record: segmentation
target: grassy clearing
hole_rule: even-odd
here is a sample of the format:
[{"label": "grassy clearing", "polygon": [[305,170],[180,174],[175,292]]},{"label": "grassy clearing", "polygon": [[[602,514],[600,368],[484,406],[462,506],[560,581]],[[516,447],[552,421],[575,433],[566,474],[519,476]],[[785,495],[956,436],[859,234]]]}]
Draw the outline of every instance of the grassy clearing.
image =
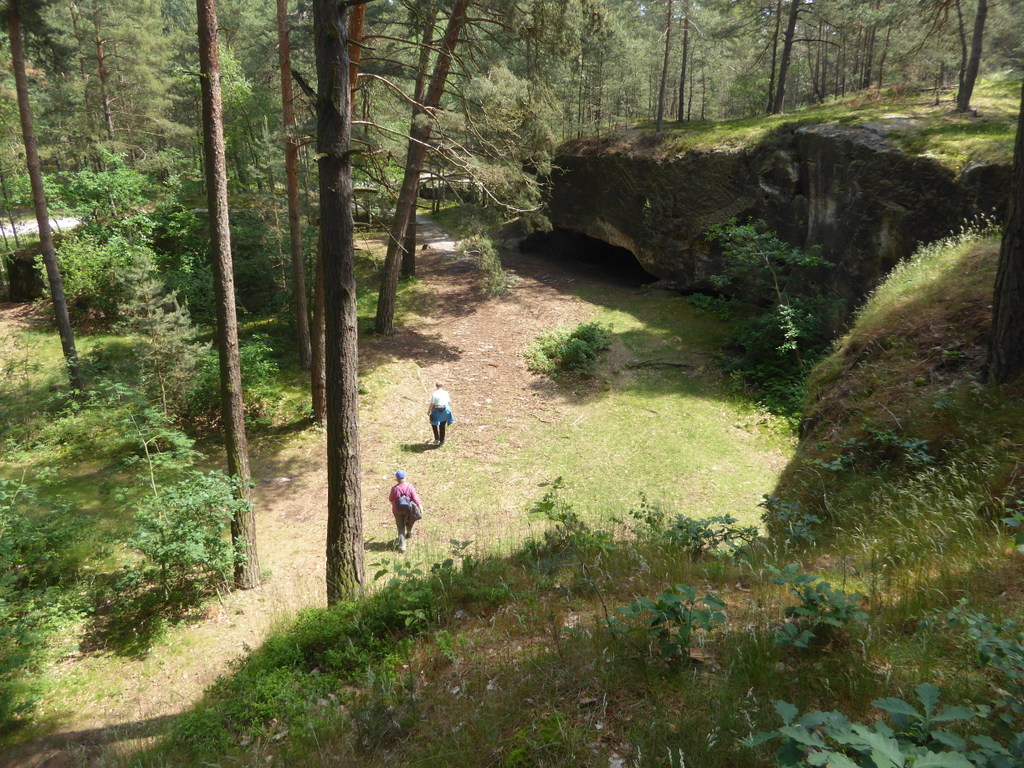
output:
[{"label": "grassy clearing", "polygon": [[[613,326],[613,346],[593,381],[571,380],[554,386],[539,378],[529,386],[526,423],[510,423],[508,409],[481,410],[473,428],[490,448],[450,457],[424,455],[392,432],[393,410],[412,377],[406,353],[367,333],[360,380],[369,473],[386,477],[395,466],[411,467],[418,482],[425,477],[432,520],[407,562],[425,571],[449,557],[449,539],[474,541],[469,551],[481,558],[512,551],[550,526],[550,522],[526,515],[525,509],[538,496],[538,483],[564,475],[584,517],[606,526],[608,517],[640,505],[641,493],[680,513],[700,498],[699,512],[724,511],[755,521],[757,499],[772,486],[786,443],[763,435],[762,417],[727,394],[707,358],[722,330],[667,293],[618,297],[612,288],[588,296],[584,311]],[[5,413],[11,471],[24,469],[27,482],[49,484],[45,502],[67,501],[95,531],[82,539],[89,551],[83,565],[90,579],[117,567],[124,552],[119,542],[132,527],[132,507],[122,489],[136,480],[111,442],[116,431],[110,411],[88,410],[62,414],[63,388],[57,338],[43,329],[21,334],[18,360],[6,359],[21,387]],[[57,727],[78,713],[96,711],[102,701],[121,700],[148,707],[145,690],[180,673],[202,679],[219,655],[218,626],[230,634],[236,618],[263,625],[292,618],[296,605],[320,604],[323,596],[311,587],[305,595],[278,597],[274,591],[290,577],[291,563],[278,563],[282,576],[270,573],[270,594],[256,605],[235,594],[199,613],[141,630],[130,656],[81,643],[84,621],[61,629],[68,642],[52,647],[45,676],[32,678],[41,717],[21,738]],[[270,473],[260,483],[279,475],[302,476],[320,468],[297,457],[316,456],[323,435],[309,427],[303,373],[279,350],[272,358],[277,371],[262,399],[269,405],[250,426],[254,459]],[[371,325],[375,298],[372,288],[382,254],[382,242],[366,239],[360,262],[363,289],[359,299],[360,329]],[[265,337],[273,350],[290,349],[292,331],[287,320],[245,317],[241,335]],[[420,280],[402,282],[403,323],[415,324],[433,313],[435,304]],[[83,356],[105,347],[108,363],[127,342],[123,337],[79,335]],[[652,356],[687,361],[685,368],[630,368],[631,363]],[[370,531],[368,561],[392,564],[393,556]],[[219,447],[203,438],[204,467],[219,467]],[[705,439],[721,442],[703,456],[680,447]],[[456,428],[451,447],[473,442]],[[56,403],[50,411],[30,406],[49,398]],[[294,558],[308,556],[297,534]],[[368,515],[375,516],[376,497],[367,496]],[[764,454],[746,454],[751,445],[762,446]],[[182,687],[176,680],[164,698]],[[521,349],[509,350],[520,365]],[[265,626],[246,638],[263,636]]]},{"label": "grassy clearing", "polygon": [[[600,478],[599,463],[610,477],[662,469],[657,440],[637,447],[629,467],[615,465],[614,431],[653,403],[669,423],[689,423],[699,411],[678,370],[631,369],[626,362],[679,353],[677,327],[659,315],[652,330],[642,326],[651,297],[632,309],[608,306],[593,317],[612,325],[615,344],[595,387],[573,393],[603,417],[583,426],[591,441],[562,439],[601,458],[581,471],[582,456],[565,460],[567,485],[538,502],[550,525],[507,558],[455,552],[447,563],[390,569],[390,586],[366,603],[311,613],[271,641],[208,694],[206,701],[174,726],[161,746],[140,755],[109,755],[107,765],[268,765],[561,766],[769,766],[772,747],[743,747],[746,735],[779,727],[775,701],[787,701],[800,711],[837,710],[864,724],[882,716],[873,702],[891,696],[914,702],[920,683],[936,684],[943,704],[1001,706],[1001,691],[1020,691],[1024,642],[1016,640],[1017,671],[986,663],[964,625],[948,619],[962,601],[991,617],[988,632],[1004,619],[1020,619],[1023,564],[999,520],[1009,499],[1019,496],[1015,455],[1006,447],[1020,444],[1020,393],[1012,388],[985,390],[974,384],[982,309],[971,309],[987,300],[996,247],[982,236],[933,249],[893,276],[816,375],[811,431],[776,491],[796,518],[801,504],[830,521],[811,525],[811,546],[796,547],[785,525],[738,553],[694,552],[671,533],[675,509],[621,501]],[[726,622],[694,634],[670,656],[651,629],[678,630],[672,623],[615,632],[604,620],[640,597],[653,598],[678,583],[724,600]],[[789,562],[857,599],[868,620],[809,626],[819,633],[802,648],[777,640],[800,600],[776,575]],[[991,719],[977,722],[968,730],[1008,740]],[[685,414],[669,407],[669,388],[682,388]],[[557,462],[548,442],[530,460]],[[1011,730],[1022,731],[1020,716],[1003,709]],[[711,460],[695,451],[678,464]],[[545,428],[566,435],[566,423]]]}]

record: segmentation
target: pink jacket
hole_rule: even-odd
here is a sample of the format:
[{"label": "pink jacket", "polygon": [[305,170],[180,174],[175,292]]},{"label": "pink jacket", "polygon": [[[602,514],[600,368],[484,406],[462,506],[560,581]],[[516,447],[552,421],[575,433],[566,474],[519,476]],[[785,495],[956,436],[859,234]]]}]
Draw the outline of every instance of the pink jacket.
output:
[{"label": "pink jacket", "polygon": [[423,505],[414,486],[410,483],[405,481],[397,484],[392,487],[388,498],[392,506],[392,511],[394,515],[406,514],[406,510],[400,509],[398,505],[398,500],[400,496],[405,495],[409,497],[422,509]]}]

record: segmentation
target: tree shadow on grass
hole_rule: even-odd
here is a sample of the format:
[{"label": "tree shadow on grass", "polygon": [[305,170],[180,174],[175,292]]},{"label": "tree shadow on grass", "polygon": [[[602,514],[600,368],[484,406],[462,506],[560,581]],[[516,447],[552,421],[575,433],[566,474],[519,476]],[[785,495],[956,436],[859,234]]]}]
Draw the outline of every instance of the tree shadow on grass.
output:
[{"label": "tree shadow on grass", "polygon": [[84,633],[81,648],[85,653],[106,651],[122,657],[137,659],[145,657],[153,645],[167,629],[181,623],[201,620],[205,614],[205,606],[210,596],[208,591],[194,586],[169,591],[158,585],[128,583],[131,578],[119,573],[111,576],[107,583],[99,585],[92,619]]},{"label": "tree shadow on grass", "polygon": [[379,541],[371,540],[364,542],[364,550],[370,552],[384,552],[397,551],[397,548],[394,539]]},{"label": "tree shadow on grass", "polygon": [[404,443],[399,446],[399,449],[404,453],[409,453],[422,454],[440,447],[438,445],[431,443]]}]

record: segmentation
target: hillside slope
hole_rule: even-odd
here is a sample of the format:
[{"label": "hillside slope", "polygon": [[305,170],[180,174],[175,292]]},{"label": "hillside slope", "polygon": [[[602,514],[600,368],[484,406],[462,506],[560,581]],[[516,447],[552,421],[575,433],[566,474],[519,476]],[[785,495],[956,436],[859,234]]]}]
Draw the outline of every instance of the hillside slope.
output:
[{"label": "hillside slope", "polygon": [[[463,548],[429,570],[388,568],[388,586],[368,601],[306,614],[272,638],[209,692],[203,704],[174,723],[168,737],[147,754],[126,757],[123,764],[512,766],[764,766],[772,764],[771,743],[743,741],[754,731],[773,733],[798,712],[834,709],[863,724],[864,741],[837,741],[833,723],[788,745],[795,766],[813,751],[856,758],[883,744],[894,760],[926,759],[935,765],[1011,767],[1024,761],[1024,723],[1019,703],[1024,691],[1024,637],[1012,620],[1021,621],[1024,566],[1001,521],[1018,496],[1021,451],[1020,386],[989,390],[977,383],[996,242],[972,235],[928,250],[894,273],[815,375],[815,395],[801,452],[765,509],[771,537],[757,539],[729,519],[694,524],[648,502],[587,524],[576,513],[566,490],[553,485],[535,507],[554,527],[507,558],[469,556]],[[944,736],[932,735],[935,701],[960,706],[938,717]],[[907,711],[928,711],[919,729]]]}]

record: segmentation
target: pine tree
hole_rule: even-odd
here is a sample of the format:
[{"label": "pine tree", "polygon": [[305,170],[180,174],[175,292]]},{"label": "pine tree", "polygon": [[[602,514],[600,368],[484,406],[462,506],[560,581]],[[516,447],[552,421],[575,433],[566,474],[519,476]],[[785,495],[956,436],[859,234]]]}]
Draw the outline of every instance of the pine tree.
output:
[{"label": "pine tree", "polygon": [[244,551],[245,557],[238,560],[235,567],[235,585],[242,590],[259,586],[260,573],[257,553],[255,515],[252,502],[248,447],[245,427],[232,264],[221,98],[217,17],[215,0],[198,0],[200,75],[202,92],[204,151],[206,162],[206,177],[215,281],[217,325],[217,342],[220,360],[222,410],[229,475],[236,480],[239,497],[247,502],[244,513],[237,514],[232,521],[232,537],[238,551]]}]

